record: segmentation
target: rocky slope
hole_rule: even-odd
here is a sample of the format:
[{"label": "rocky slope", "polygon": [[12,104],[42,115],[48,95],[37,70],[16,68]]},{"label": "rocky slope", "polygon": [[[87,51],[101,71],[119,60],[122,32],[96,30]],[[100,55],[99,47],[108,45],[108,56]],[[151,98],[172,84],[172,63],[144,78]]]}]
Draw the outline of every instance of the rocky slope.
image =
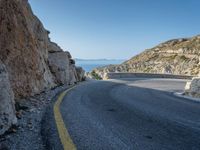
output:
[{"label": "rocky slope", "polygon": [[[15,120],[15,114],[12,112],[15,112],[13,98],[17,99],[34,95],[43,91],[62,84],[73,84],[83,79],[83,70],[74,66],[75,62],[73,61],[69,52],[65,52],[56,44],[51,42],[48,35],[50,33],[43,26],[39,19],[34,15],[29,4],[27,0],[0,0],[0,66],[5,66],[6,71],[2,71],[3,75],[0,75],[0,81],[2,85],[5,85],[4,93],[1,92],[0,97],[1,97],[0,102],[1,102],[0,113],[3,114],[7,114],[8,111],[10,115],[4,116],[0,115],[0,133],[3,133]],[[77,68],[80,75],[78,78],[77,72]],[[8,120],[8,123],[1,120]],[[13,92],[14,94],[14,98],[13,97]],[[2,86],[0,87],[2,90]]]},{"label": "rocky slope", "polygon": [[100,68],[94,69],[93,73],[94,72],[100,76],[101,77],[103,77],[105,73],[110,72],[133,72],[154,73],[166,73],[182,75],[198,75],[200,72],[200,36],[194,36],[196,37],[171,40],[161,44],[153,48],[145,50],[144,52],[134,57],[120,65],[112,65]]}]

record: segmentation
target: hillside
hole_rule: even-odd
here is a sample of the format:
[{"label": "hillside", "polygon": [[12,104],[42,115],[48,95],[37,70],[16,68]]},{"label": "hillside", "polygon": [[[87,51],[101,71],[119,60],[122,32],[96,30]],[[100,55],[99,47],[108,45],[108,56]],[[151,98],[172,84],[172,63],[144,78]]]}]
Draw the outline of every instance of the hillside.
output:
[{"label": "hillside", "polygon": [[100,76],[103,77],[104,73],[111,72],[132,72],[153,73],[167,73],[181,75],[198,75],[200,72],[200,36],[194,36],[196,37],[188,38],[176,39],[165,42],[158,45],[153,48],[145,50],[145,51],[138,55],[133,57],[129,60],[119,65],[112,65],[100,68],[97,68],[92,71],[96,73]]}]

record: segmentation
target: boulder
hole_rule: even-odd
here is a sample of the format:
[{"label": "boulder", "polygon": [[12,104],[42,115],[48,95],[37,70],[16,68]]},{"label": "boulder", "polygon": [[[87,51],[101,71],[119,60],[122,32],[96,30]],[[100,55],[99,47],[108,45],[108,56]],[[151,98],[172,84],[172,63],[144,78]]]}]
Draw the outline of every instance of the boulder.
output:
[{"label": "boulder", "polygon": [[54,78],[56,83],[59,84],[69,84],[70,82],[70,72],[71,68],[70,67],[70,63],[69,59],[68,52],[61,52],[63,51],[59,52],[49,53],[48,62],[49,60],[49,66],[51,71],[55,78]]},{"label": "boulder", "polygon": [[7,71],[4,65],[0,62],[0,96],[0,130],[0,135],[4,133],[7,129],[9,129],[12,125],[17,123],[17,120],[15,114],[14,99],[14,95],[12,90],[10,84]]},{"label": "boulder", "polygon": [[190,90],[191,85],[191,81],[188,81],[185,86],[185,92],[189,92]]},{"label": "boulder", "polygon": [[77,76],[77,80],[80,81],[84,81],[85,79],[85,72],[82,67],[76,67]]},{"label": "boulder", "polygon": [[72,85],[78,82],[78,78],[76,70],[76,68],[75,64],[72,63],[76,62],[71,60],[70,62],[71,62],[69,66],[70,66],[69,73],[69,84]]},{"label": "boulder", "polygon": [[51,53],[58,52],[62,52],[63,50],[55,43],[50,41],[48,45],[48,52]]},{"label": "boulder", "polygon": [[187,82],[186,86],[185,87],[185,94],[191,96],[196,97],[200,97],[200,77],[194,77],[191,82]]}]

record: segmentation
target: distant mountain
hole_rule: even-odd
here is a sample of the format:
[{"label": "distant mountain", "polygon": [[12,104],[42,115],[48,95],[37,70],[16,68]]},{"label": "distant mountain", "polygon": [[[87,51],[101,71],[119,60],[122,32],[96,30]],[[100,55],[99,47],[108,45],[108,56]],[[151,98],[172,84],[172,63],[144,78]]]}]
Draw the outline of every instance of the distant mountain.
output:
[{"label": "distant mountain", "polygon": [[75,61],[125,61],[125,59],[83,59],[75,58]]},{"label": "distant mountain", "polygon": [[119,65],[112,65],[105,67],[94,69],[94,73],[95,72],[101,76],[105,73],[110,72],[133,72],[154,73],[166,73],[184,75],[196,75],[200,74],[200,35],[190,38],[174,39],[160,44],[153,48],[145,50],[145,51],[140,54],[133,57],[129,60]]}]

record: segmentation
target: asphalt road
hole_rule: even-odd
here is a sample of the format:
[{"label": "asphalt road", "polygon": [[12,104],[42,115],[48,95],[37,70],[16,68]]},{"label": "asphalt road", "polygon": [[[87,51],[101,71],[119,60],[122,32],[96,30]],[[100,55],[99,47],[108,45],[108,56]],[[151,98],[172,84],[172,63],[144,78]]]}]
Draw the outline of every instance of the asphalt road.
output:
[{"label": "asphalt road", "polygon": [[182,80],[164,79],[123,79],[125,80],[93,81],[92,81],[81,84],[66,95],[60,108],[63,119],[71,137],[78,150],[149,150],[200,150],[200,103],[182,98],[174,96],[173,92],[179,92],[183,90],[186,81]]}]

